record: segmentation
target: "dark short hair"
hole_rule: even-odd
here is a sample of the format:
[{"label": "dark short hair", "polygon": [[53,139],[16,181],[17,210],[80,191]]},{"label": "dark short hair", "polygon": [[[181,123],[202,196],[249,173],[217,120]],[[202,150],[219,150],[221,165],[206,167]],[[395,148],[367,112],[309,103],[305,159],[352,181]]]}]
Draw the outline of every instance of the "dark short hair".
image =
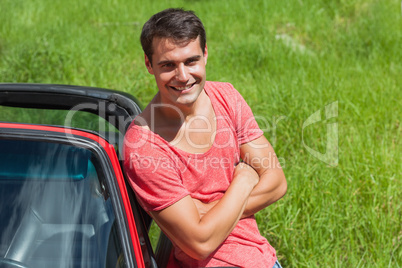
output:
[{"label": "dark short hair", "polygon": [[152,61],[153,50],[152,43],[155,37],[172,39],[176,42],[181,43],[189,42],[200,37],[200,45],[203,53],[205,53],[206,35],[204,27],[200,19],[195,14],[193,11],[187,11],[180,8],[169,8],[153,15],[143,26],[141,36],[140,38],[142,47],[144,52],[150,61]]}]

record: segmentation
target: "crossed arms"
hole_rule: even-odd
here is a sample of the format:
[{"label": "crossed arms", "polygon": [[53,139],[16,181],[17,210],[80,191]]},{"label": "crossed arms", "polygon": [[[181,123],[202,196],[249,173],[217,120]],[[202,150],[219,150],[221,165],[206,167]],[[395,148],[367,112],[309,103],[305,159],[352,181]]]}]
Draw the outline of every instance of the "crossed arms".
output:
[{"label": "crossed arms", "polygon": [[263,136],[253,141],[240,146],[240,155],[244,162],[237,165],[233,176],[233,181],[222,198],[212,203],[206,204],[187,196],[170,206],[159,211],[150,212],[152,217],[169,238],[187,254],[193,258],[200,260],[207,258],[228,236],[241,218],[250,216],[280,199],[286,192],[287,186],[284,174],[273,149],[265,137]]}]

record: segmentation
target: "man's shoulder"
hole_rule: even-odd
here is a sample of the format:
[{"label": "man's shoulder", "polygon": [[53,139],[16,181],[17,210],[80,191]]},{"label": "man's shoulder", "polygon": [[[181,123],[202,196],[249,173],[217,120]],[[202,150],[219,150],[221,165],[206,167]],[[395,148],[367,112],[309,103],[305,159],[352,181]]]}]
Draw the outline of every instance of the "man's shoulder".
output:
[{"label": "man's shoulder", "polygon": [[228,99],[234,101],[236,101],[238,97],[239,93],[234,87],[231,83],[225,82],[207,81],[205,85],[205,89],[207,94],[211,96],[212,95],[213,95],[218,99],[225,100],[227,101]]},{"label": "man's shoulder", "polygon": [[125,146],[128,141],[131,142],[136,141],[140,139],[143,139],[144,134],[143,127],[139,126],[141,125],[136,124],[136,117],[130,124],[125,134]]},{"label": "man's shoulder", "polygon": [[140,114],[137,115],[132,121],[129,127],[129,129],[136,130],[134,131],[139,131],[143,130],[150,131],[150,127],[152,123],[151,121],[152,117],[152,106],[153,102],[151,101]]},{"label": "man's shoulder", "polygon": [[[146,121],[142,116],[142,114],[138,114],[133,120],[128,127],[124,137],[125,142],[124,145],[130,144],[132,146],[129,146],[135,148],[137,149],[147,147],[148,142],[155,142],[156,137],[155,137],[153,132],[150,129]],[[132,144],[140,145],[142,146],[135,146],[133,147]]]},{"label": "man's shoulder", "polygon": [[233,90],[234,88],[232,84],[228,82],[212,81],[206,81],[205,87],[211,89],[224,89]]}]

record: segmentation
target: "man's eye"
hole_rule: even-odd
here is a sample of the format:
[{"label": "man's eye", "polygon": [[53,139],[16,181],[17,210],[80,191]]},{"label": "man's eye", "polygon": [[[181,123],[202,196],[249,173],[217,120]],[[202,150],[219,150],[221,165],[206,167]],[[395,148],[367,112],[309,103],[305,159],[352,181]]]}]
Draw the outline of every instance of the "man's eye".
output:
[{"label": "man's eye", "polygon": [[165,63],[167,64],[163,64],[162,67],[163,68],[170,68],[174,67],[174,64],[172,63]]},{"label": "man's eye", "polygon": [[192,65],[196,63],[198,61],[195,59],[191,59],[187,61],[186,64],[187,65]]}]

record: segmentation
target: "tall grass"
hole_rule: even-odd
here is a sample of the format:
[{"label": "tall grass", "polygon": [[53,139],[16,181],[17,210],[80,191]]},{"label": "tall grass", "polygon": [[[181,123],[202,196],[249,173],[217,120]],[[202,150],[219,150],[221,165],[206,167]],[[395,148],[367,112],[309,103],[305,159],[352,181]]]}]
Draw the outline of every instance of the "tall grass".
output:
[{"label": "tall grass", "polygon": [[[207,30],[209,58],[207,67],[208,79],[231,82],[243,95],[250,105],[281,160],[288,182],[288,193],[283,199],[257,214],[261,232],[277,250],[280,262],[286,267],[400,267],[402,263],[401,201],[402,197],[401,159],[402,67],[402,19],[400,0],[300,0],[278,1],[271,0],[187,1],[142,1],[92,0],[50,1],[2,0],[0,8],[0,81],[73,84],[112,88],[131,93],[146,104],[157,91],[153,79],[146,71],[138,39],[142,25],[153,13],[168,7],[183,7],[194,10],[201,17]],[[339,164],[333,167],[312,156],[306,146],[325,154],[327,124],[338,124]],[[338,106],[338,116],[325,121],[325,106],[335,102]],[[319,109],[324,120],[304,128],[303,123]]]}]

